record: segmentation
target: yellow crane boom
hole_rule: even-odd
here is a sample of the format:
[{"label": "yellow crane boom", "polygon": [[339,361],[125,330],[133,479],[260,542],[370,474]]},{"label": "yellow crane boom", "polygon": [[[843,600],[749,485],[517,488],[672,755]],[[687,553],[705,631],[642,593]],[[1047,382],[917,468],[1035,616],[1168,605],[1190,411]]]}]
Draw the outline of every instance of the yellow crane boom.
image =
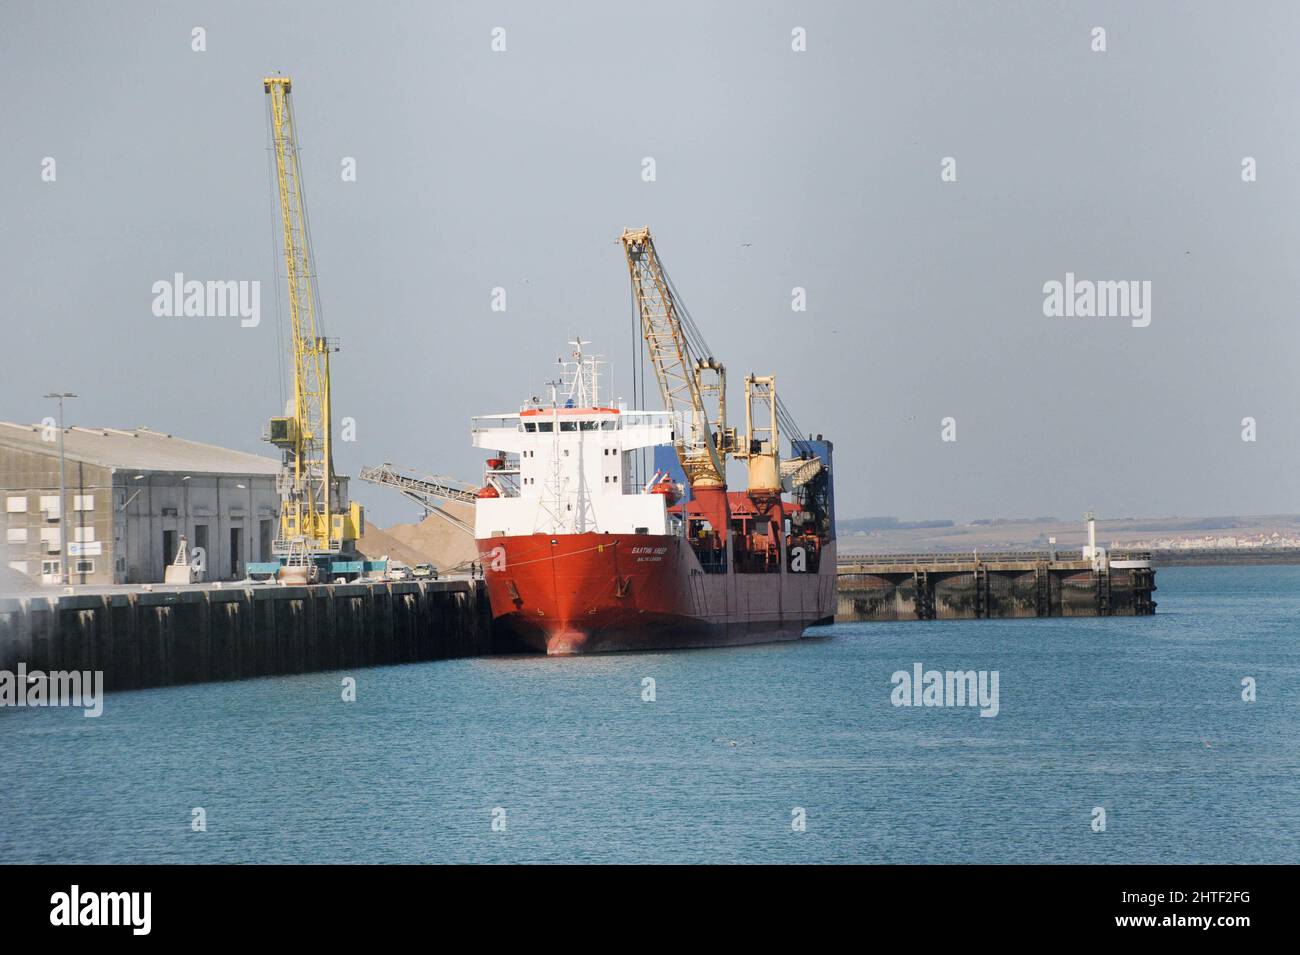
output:
[{"label": "yellow crane boom", "polygon": [[[710,357],[692,356],[671,284],[657,253],[649,228],[623,231],[621,239],[627,261],[642,333],[666,409],[675,415],[674,445],[695,502],[695,508],[719,543],[726,541],[730,531],[730,513],[726,488],[726,454],[734,450],[735,432],[726,426],[725,403],[725,368]],[[711,420],[705,404],[705,393],[718,402],[718,416]]]},{"label": "yellow crane boom", "polygon": [[[640,319],[641,330],[666,408],[678,420],[690,424],[685,433],[679,426],[674,441],[683,469],[692,488],[725,487],[725,462],[704,404],[701,371],[706,368],[717,371],[721,368],[711,361],[698,361],[691,355],[677,311],[677,306],[648,228],[625,230],[621,236]],[[719,417],[725,435],[724,410]]]}]

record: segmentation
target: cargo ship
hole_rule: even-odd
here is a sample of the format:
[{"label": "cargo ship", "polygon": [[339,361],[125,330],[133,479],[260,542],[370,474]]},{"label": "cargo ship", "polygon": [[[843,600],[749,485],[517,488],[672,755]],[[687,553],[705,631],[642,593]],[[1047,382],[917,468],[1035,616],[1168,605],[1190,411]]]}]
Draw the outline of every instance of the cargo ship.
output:
[{"label": "cargo ship", "polygon": [[[492,451],[475,507],[475,535],[495,623],[531,649],[558,655],[594,652],[739,645],[798,639],[809,626],[831,622],[837,596],[830,441],[794,438],[792,458],[782,461],[766,449],[778,442],[775,408],[765,437],[753,436],[751,470],[772,478],[744,491],[691,488],[678,457],[675,436],[690,426],[668,411],[630,409],[599,395],[599,359],[583,354],[578,339],[559,383],[552,383],[549,400],[533,399],[514,412],[473,419],[473,444]],[[750,376],[746,392],[761,397],[764,380]],[[644,480],[636,473],[641,462],[650,473]]]}]

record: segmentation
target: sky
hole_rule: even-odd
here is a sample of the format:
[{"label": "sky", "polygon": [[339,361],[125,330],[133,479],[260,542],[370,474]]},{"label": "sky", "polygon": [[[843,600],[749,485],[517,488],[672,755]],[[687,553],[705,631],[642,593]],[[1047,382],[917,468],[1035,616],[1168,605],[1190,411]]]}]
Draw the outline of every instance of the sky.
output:
[{"label": "sky", "polygon": [[[355,421],[355,440],[335,443],[338,471],[386,461],[478,482],[484,455],[470,446],[469,417],[510,409],[537,393],[576,334],[613,362],[615,392],[630,398],[635,329],[619,232],[648,225],[686,306],[731,374],[733,421],[745,372],[770,373],[802,429],[834,440],[838,515],[940,518],[1208,515],[1300,512],[1300,375],[1300,7],[1286,3],[563,3],[81,3],[8,0],[0,9],[0,331],[0,420],[31,422],[53,412],[47,391],[73,391],[68,423],[151,428],[247,451],[273,453],[259,436],[281,404],[288,357],[281,351],[263,75],[291,75],[325,331],[341,345],[333,360],[334,416]],[[179,272],[188,279],[262,282],[261,319],[155,316],[153,284]],[[1046,316],[1044,286],[1076,280],[1150,282],[1148,318]],[[417,515],[396,493],[355,483],[354,491],[381,525]],[[505,289],[506,311],[493,311],[493,289]],[[793,288],[805,289],[806,311],[793,310]]]}]

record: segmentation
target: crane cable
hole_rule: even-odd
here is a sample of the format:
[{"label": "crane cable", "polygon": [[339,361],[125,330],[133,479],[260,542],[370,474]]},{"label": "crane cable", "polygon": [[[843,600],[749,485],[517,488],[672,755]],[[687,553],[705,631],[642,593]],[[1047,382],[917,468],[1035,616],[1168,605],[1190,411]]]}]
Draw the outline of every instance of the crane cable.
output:
[{"label": "crane cable", "polygon": [[296,113],[290,95],[286,94],[285,103],[294,135],[292,145],[295,152],[294,166],[296,171],[295,180],[300,200],[300,213],[303,230],[303,243],[307,257],[308,270],[307,277],[310,287],[312,308],[311,310],[315,333],[318,338],[326,338],[323,311],[323,304],[320,296],[315,254],[310,223],[306,186],[301,177],[300,154],[302,150],[302,139],[298,127]]},{"label": "crane cable", "polygon": [[279,389],[279,400],[278,413],[283,415],[286,402],[286,391],[284,330],[285,323],[280,294],[280,268],[281,264],[280,245],[281,240],[275,231],[281,216],[276,194],[276,184],[277,178],[274,153],[274,124],[273,109],[268,95],[266,99],[267,131],[268,194],[272,214],[269,218],[271,237],[272,272],[276,305],[277,362]]},{"label": "crane cable", "polygon": [[[698,326],[692,318],[666,268],[656,252],[656,257],[672,298],[681,324],[687,340],[688,349],[694,349],[698,354],[712,358],[712,354]],[[807,450],[805,434],[779,395],[775,395],[775,402],[778,421],[793,451],[797,453]]]},{"label": "crane cable", "polygon": [[[645,345],[642,320],[636,296],[635,286],[630,282],[629,287],[630,306],[633,318],[632,378],[630,400],[635,409],[644,409]],[[642,482],[644,466],[644,449],[637,449],[633,462],[633,475],[638,485]],[[638,385],[640,385],[640,393],[638,396]]]}]

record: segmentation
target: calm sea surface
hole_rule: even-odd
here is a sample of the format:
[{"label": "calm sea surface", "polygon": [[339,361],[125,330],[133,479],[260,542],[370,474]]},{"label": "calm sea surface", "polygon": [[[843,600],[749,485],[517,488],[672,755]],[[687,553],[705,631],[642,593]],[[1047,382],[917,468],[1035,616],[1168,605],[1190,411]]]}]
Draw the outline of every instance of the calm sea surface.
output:
[{"label": "calm sea surface", "polygon": [[[1160,569],[1157,617],[836,625],[796,644],[724,650],[554,659],[515,657],[450,661],[357,671],[358,702],[340,700],[341,672],[110,695],[101,719],[84,719],[79,710],[0,709],[0,862],[901,862],[1300,862],[1300,567]],[[894,707],[890,676],[919,662],[927,669],[997,670],[1001,712],[982,719],[976,709]],[[1258,702],[1242,702],[1242,678],[1256,679]],[[192,808],[206,810],[207,832],[191,832]],[[1092,832],[1093,807],[1105,808],[1106,831]],[[795,806],[806,812],[806,832],[791,829]],[[641,701],[645,677],[655,679],[655,702]],[[491,828],[496,808],[504,809],[505,832]]]}]

